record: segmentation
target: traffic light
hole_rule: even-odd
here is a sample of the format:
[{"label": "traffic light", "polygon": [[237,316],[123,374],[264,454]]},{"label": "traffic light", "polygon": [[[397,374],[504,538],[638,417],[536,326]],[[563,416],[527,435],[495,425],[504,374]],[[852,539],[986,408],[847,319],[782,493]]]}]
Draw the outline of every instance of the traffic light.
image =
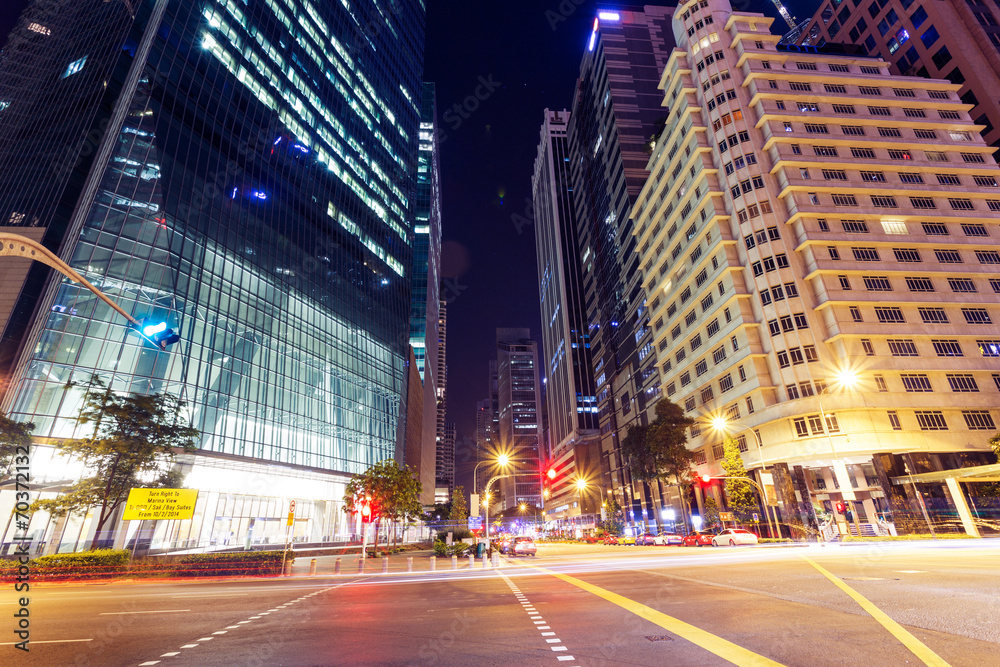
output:
[{"label": "traffic light", "polygon": [[550,480],[554,480],[555,479],[557,475],[556,471],[554,467],[550,467],[547,471],[546,473],[546,477]]},{"label": "traffic light", "polygon": [[151,342],[162,350],[166,350],[168,346],[172,345],[180,340],[179,334],[173,329],[169,327],[166,322],[147,318],[141,322],[139,326],[135,327],[141,334],[145,338]]},{"label": "traffic light", "polygon": [[843,501],[839,501],[836,503],[836,507],[837,513],[841,514],[845,514],[846,512],[846,505]]}]

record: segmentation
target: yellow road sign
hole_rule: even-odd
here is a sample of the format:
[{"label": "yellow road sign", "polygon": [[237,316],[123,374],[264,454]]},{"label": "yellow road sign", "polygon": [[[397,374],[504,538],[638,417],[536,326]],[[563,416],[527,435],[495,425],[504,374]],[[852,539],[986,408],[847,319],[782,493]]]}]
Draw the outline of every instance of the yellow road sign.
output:
[{"label": "yellow road sign", "polygon": [[732,512],[719,512],[719,517],[721,521],[733,521],[734,519]]},{"label": "yellow road sign", "polygon": [[130,492],[123,515],[122,520],[156,520],[160,519],[179,520],[192,519],[198,492],[193,489],[167,489],[133,488]]},{"label": "yellow road sign", "polygon": [[294,512],[290,512],[288,513],[287,522],[287,526],[292,526],[294,521]]}]

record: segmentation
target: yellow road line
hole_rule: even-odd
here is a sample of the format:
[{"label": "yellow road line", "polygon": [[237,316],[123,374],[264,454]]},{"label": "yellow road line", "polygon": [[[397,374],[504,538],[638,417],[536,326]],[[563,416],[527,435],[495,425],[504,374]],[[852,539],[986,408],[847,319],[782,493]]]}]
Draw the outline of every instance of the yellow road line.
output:
[{"label": "yellow road line", "polygon": [[606,600],[736,665],[751,667],[782,667],[781,663],[776,662],[694,626],[628,598],[570,576],[532,565],[524,565],[540,571],[569,583]]},{"label": "yellow road line", "polygon": [[816,569],[835,585],[847,594],[903,644],[926,665],[937,667],[949,667],[949,664],[895,621],[864,597],[837,577],[813,561],[803,556],[803,559]]}]

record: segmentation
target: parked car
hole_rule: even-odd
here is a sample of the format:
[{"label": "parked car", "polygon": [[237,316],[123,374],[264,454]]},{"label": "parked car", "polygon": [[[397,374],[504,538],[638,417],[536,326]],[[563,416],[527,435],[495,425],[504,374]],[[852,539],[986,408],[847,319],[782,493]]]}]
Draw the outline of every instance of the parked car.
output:
[{"label": "parked car", "polygon": [[601,541],[598,537],[591,535],[585,535],[580,538],[580,541],[584,543],[593,544],[599,543]]},{"label": "parked car", "polygon": [[629,536],[619,536],[618,539],[618,544],[625,545],[636,545],[636,538]]},{"label": "parked car", "polygon": [[635,539],[635,544],[643,546],[650,546],[655,544],[655,536],[647,532],[640,536]]},{"label": "parked car", "polygon": [[679,535],[672,533],[660,533],[654,537],[653,544],[665,546],[668,545],[680,545],[683,543],[683,539]]},{"label": "parked car", "polygon": [[683,538],[683,546],[695,546],[699,547],[704,546],[713,546],[712,540],[715,536],[711,533],[702,531],[698,531],[690,533]]},{"label": "parked car", "polygon": [[607,534],[603,539],[603,544],[608,545],[616,545],[620,544],[618,536]]},{"label": "parked car", "polygon": [[497,547],[501,554],[508,554],[510,547],[512,538],[508,537],[504,537],[496,541]]},{"label": "parked car", "polygon": [[754,545],[758,544],[758,537],[753,533],[743,529],[726,529],[713,537],[712,542],[713,546],[727,545],[731,546],[742,545]]},{"label": "parked car", "polygon": [[536,555],[536,547],[532,538],[527,536],[522,536],[513,538],[510,549],[513,556],[525,556],[529,555],[534,556]]}]

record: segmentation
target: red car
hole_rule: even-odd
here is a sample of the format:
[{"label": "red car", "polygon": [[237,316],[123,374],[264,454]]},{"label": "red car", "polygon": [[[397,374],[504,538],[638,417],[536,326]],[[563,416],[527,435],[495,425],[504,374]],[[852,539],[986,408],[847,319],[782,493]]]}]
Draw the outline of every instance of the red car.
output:
[{"label": "red car", "polygon": [[600,542],[600,538],[592,535],[581,536],[580,541],[588,544],[595,544]]},{"label": "red car", "polygon": [[704,532],[693,532],[683,537],[683,546],[712,546],[712,540],[714,536],[712,533]]},{"label": "red car", "polygon": [[619,545],[619,540],[617,536],[608,534],[603,539],[603,544],[608,545]]}]

